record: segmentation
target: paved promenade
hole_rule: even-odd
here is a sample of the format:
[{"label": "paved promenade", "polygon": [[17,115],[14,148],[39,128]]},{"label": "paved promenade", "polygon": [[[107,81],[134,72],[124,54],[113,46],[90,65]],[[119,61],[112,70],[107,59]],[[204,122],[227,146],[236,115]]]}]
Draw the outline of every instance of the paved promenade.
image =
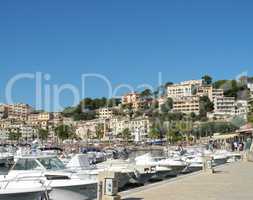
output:
[{"label": "paved promenade", "polygon": [[162,182],[136,189],[121,193],[122,198],[125,200],[143,200],[141,199],[150,200],[253,200],[253,162],[239,162],[219,167],[217,169],[215,174],[196,173],[191,175],[182,176],[177,178]]}]

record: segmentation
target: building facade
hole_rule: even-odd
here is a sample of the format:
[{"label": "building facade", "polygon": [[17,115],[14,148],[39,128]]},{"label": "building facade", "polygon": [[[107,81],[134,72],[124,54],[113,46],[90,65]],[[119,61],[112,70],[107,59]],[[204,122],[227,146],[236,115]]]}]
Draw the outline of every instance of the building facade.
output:
[{"label": "building facade", "polygon": [[200,108],[200,104],[199,97],[197,96],[185,96],[187,97],[183,97],[175,99],[174,98],[173,105],[173,112],[180,112],[188,114],[192,113],[199,114]]},{"label": "building facade", "polygon": [[235,115],[235,98],[233,97],[216,97],[214,101],[214,117],[219,118],[223,118],[230,117]]}]

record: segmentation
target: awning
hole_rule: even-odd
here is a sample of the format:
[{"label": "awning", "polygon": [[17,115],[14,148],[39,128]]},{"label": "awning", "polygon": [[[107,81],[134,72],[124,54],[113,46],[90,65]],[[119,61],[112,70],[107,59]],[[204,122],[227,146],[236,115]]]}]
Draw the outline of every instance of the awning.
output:
[{"label": "awning", "polygon": [[222,140],[229,139],[239,136],[239,134],[237,133],[233,134],[229,134],[223,135],[215,135],[211,138],[217,140]]}]

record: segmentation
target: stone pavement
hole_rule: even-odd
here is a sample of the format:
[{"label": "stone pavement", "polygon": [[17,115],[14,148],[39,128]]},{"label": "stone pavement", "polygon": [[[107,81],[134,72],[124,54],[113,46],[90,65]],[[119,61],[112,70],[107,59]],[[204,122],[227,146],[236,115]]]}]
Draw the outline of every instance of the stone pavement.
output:
[{"label": "stone pavement", "polygon": [[140,188],[127,191],[120,194],[124,200],[143,200],[141,199],[150,200],[253,200],[253,162],[245,162],[241,161],[241,162],[230,164],[216,168],[216,174],[209,174],[202,172],[196,173],[191,175],[181,176],[177,178],[151,185],[144,186]]}]

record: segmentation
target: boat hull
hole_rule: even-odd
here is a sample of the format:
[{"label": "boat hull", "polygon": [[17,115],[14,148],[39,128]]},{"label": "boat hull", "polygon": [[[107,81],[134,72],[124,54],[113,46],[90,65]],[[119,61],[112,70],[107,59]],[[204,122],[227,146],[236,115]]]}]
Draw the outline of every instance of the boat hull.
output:
[{"label": "boat hull", "polygon": [[39,200],[43,199],[43,195],[44,196],[42,192],[32,192],[28,193],[23,193],[7,194],[0,194],[0,200]]},{"label": "boat hull", "polygon": [[84,200],[95,199],[97,195],[97,184],[91,184],[89,185],[69,186],[61,187],[57,187],[53,188],[49,195],[50,200]]}]

